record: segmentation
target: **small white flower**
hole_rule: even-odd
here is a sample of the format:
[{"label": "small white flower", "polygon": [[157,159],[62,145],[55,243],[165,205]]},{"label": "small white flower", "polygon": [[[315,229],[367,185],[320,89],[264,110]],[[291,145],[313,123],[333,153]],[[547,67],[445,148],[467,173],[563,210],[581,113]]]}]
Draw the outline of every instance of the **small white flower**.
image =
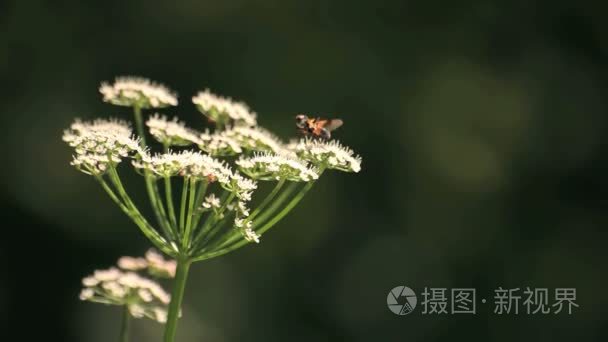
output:
[{"label": "small white flower", "polygon": [[258,243],[260,242],[260,238],[261,236],[259,235],[254,231],[250,228],[249,227],[242,230],[242,233],[244,237],[247,241],[254,241],[252,242]]},{"label": "small white flower", "polygon": [[137,258],[126,256],[119,258],[117,265],[123,270],[136,271],[144,269],[148,267],[148,263],[145,259],[141,258]]},{"label": "small white flower", "polygon": [[84,288],[86,289],[82,289],[79,296],[79,299],[84,301],[89,300],[92,298],[93,298],[95,291],[89,288]]},{"label": "small white flower", "polygon": [[205,199],[202,205],[203,205],[203,207],[208,209],[213,208],[220,208],[221,204],[220,203],[220,199],[215,196],[215,194],[210,194],[209,196],[205,197]]},{"label": "small white flower", "polygon": [[229,98],[215,95],[207,89],[200,92],[192,98],[193,103],[195,104],[199,111],[209,118],[210,120],[224,124],[232,122],[236,125],[241,125],[252,126],[256,125],[256,113],[250,110],[248,106],[244,103],[234,101]]},{"label": "small white flower", "polygon": [[82,279],[82,284],[87,287],[89,287],[97,285],[100,281],[94,276],[90,276]]},{"label": "small white flower", "polygon": [[150,156],[142,152],[140,160],[134,160],[133,165],[138,169],[146,169],[161,177],[168,177],[179,176],[205,180],[211,183],[217,181],[221,184],[230,184],[233,173],[226,165],[225,163],[207,155],[204,155],[199,152],[185,151],[180,152],[172,152]]},{"label": "small white flower", "polygon": [[235,140],[242,148],[249,151],[268,152],[272,152],[280,154],[288,153],[282,141],[274,135],[261,127],[243,127],[237,126],[221,133],[224,135]]},{"label": "small white flower", "polygon": [[142,288],[138,290],[138,294],[141,299],[145,302],[151,302],[154,298],[150,292],[150,291],[144,288]]},{"label": "small white flower", "polygon": [[251,201],[251,194],[253,190],[257,189],[257,183],[250,179],[244,177],[237,173],[233,173],[230,178],[230,181],[226,183],[222,183],[222,186],[227,190],[235,193],[236,197],[243,201]]},{"label": "small white flower", "polygon": [[105,282],[117,280],[123,274],[116,268],[113,267],[107,270],[99,270],[95,271],[93,277],[95,277],[98,281],[99,282]]},{"label": "small white flower", "polygon": [[168,315],[167,310],[166,310],[162,308],[155,308],[154,311],[155,317],[156,315],[156,320],[160,323],[166,323]]},{"label": "small white flower", "polygon": [[243,201],[239,201],[235,209],[243,216],[249,216],[249,210],[247,207],[245,202]]},{"label": "small white flower", "polygon": [[175,278],[176,268],[177,265],[175,260],[165,260],[162,255],[158,253],[152,249],[151,249],[146,252],[145,257],[148,264],[148,269],[149,273],[153,275],[158,276],[169,278]]},{"label": "small white flower", "polygon": [[315,170],[311,169],[306,162],[293,157],[284,156],[275,154],[266,153],[264,154],[258,154],[251,157],[238,159],[236,162],[242,172],[254,179],[265,180],[276,180],[285,179],[291,181],[301,181],[306,182],[318,179],[318,175]]},{"label": "small white flower", "polygon": [[175,118],[169,121],[166,116],[156,114],[150,117],[146,123],[150,130],[151,135],[159,142],[168,146],[186,146],[194,144],[200,144],[201,142],[198,136],[198,133],[186,127],[184,123]]},{"label": "small white flower", "polygon": [[354,154],[350,148],[343,146],[336,140],[326,141],[306,138],[296,142],[293,142],[287,147],[293,151],[301,158],[311,163],[317,167],[340,170],[347,172],[359,172],[361,169],[361,157]]},{"label": "small white flower", "polygon": [[102,83],[99,90],[103,96],[103,100],[110,103],[121,106],[127,106],[131,107],[138,106],[141,108],[161,108],[177,105],[177,95],[165,86],[140,77],[116,77],[114,84]]},{"label": "small white flower", "polygon": [[213,156],[230,156],[242,153],[242,149],[238,142],[234,139],[227,136],[224,132],[212,134],[209,134],[209,132],[206,132],[199,135],[198,139],[199,139],[198,145],[200,149],[208,153]]}]

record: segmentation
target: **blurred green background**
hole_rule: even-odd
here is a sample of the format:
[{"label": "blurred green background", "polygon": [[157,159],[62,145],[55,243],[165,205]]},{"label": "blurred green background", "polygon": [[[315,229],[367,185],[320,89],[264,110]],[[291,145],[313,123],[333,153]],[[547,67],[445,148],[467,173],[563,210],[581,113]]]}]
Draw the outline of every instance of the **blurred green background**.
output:
[{"label": "blurred green background", "polygon": [[[364,157],[361,174],[328,173],[298,207],[256,246],[249,246],[227,256],[194,265],[187,291],[178,341],[460,341],[605,341],[608,336],[606,277],[608,133],[608,35],[607,6],[601,2],[541,1],[281,1],[277,0],[175,1],[1,1],[0,5],[0,118],[2,155],[0,205],[3,222],[0,243],[0,341],[114,341],[118,333],[118,309],[77,301],[81,278],[95,269],[109,266],[121,255],[141,255],[149,244],[92,180],[69,166],[71,151],[61,140],[62,131],[76,117],[131,117],[127,110],[102,103],[96,87],[118,75],[141,75],[166,84],[180,93],[180,106],[166,111],[202,130],[205,123],[188,99],[203,87],[247,102],[259,115],[259,122],[286,140],[295,135],[293,115],[302,112],[341,117],[346,124],[334,135]],[[571,315],[497,316],[489,303],[479,306],[477,315],[425,316],[419,312],[397,317],[386,308],[387,291],[398,285],[408,285],[419,293],[427,287],[472,287],[491,302],[495,287],[577,288],[579,309]],[[133,341],[160,341],[161,325],[137,320],[133,333]],[[134,175],[128,181],[137,198],[144,199],[142,180]]]}]

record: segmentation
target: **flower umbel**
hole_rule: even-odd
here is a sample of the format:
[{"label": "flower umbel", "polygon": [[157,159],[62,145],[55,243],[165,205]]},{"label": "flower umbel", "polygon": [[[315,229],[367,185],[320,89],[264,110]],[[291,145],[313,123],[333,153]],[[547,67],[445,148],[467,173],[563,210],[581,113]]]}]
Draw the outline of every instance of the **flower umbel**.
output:
[{"label": "flower umbel", "polygon": [[131,316],[137,318],[146,317],[164,324],[167,319],[167,306],[172,298],[165,291],[160,284],[135,272],[151,266],[142,267],[145,259],[128,257],[122,257],[117,264],[125,271],[114,267],[104,270],[97,270],[91,275],[86,277],[82,280],[83,288],[79,296],[81,300],[111,305],[126,306]]},{"label": "flower umbel", "polygon": [[237,102],[227,97],[223,97],[212,93],[207,89],[200,92],[192,98],[192,101],[201,113],[208,117],[211,121],[220,123],[224,125],[233,122],[237,125],[253,126],[257,124],[256,119],[256,113],[251,111],[245,103],[241,102]]},{"label": "flower umbel", "polygon": [[244,149],[250,151],[264,152],[285,153],[286,150],[283,144],[278,137],[266,130],[260,127],[241,127],[237,126],[224,132],[224,135],[235,140]]},{"label": "flower umbel", "polygon": [[170,106],[177,106],[177,95],[161,84],[156,83],[144,78],[127,76],[129,77],[116,77],[114,84],[102,83],[99,89],[104,101],[115,105],[132,107],[147,108],[162,108]]},{"label": "flower umbel", "polygon": [[263,154],[258,154],[252,157],[243,157],[235,162],[242,172],[253,179],[264,180],[276,180],[285,179],[290,181],[305,182],[318,179],[318,175],[315,170],[309,168],[306,162],[293,157],[268,153]]},{"label": "flower umbel", "polygon": [[[104,101],[114,105],[131,107],[138,137],[134,136],[130,124],[116,120],[75,121],[63,134],[63,140],[74,149],[72,164],[79,170],[93,176],[110,198],[158,250],[172,258],[168,261],[158,252],[150,251],[143,257],[121,257],[116,267],[96,272],[83,280],[82,300],[122,306],[124,314],[122,341],[126,341],[129,316],[150,318],[160,322],[167,322],[163,342],[173,342],[186,282],[191,265],[195,262],[222,256],[251,243],[260,243],[260,237],[284,218],[303,199],[326,169],[335,169],[350,172],[360,172],[362,159],[338,142],[304,139],[286,146],[278,137],[257,125],[257,116],[246,104],[213,94],[208,89],[191,98],[195,106],[216,126],[212,134],[208,129],[201,133],[188,127],[176,118],[170,119],[159,113],[146,117],[146,109],[177,106],[177,95],[164,86],[143,78],[119,77],[111,84],[103,83],[99,89]],[[132,184],[124,184],[122,174],[126,164],[131,165],[143,179],[154,222],[143,213],[129,194]],[[143,276],[175,278],[170,297],[159,284]],[[151,135],[163,145],[162,151],[153,151],[146,143],[146,135]],[[258,191],[270,183],[273,187],[258,201],[251,201]],[[120,163],[126,158],[132,158],[131,163]]]},{"label": "flower umbel", "polygon": [[359,172],[361,169],[361,157],[354,154],[351,149],[340,144],[339,142],[334,140],[328,141],[306,138],[292,143],[287,147],[295,152],[299,157],[310,162],[317,167],[332,169],[348,172]]},{"label": "flower umbel", "polygon": [[75,153],[71,164],[81,171],[88,174],[103,174],[107,169],[109,164],[117,164],[121,162],[123,158],[129,156],[131,152],[140,150],[139,143],[132,135],[132,131],[126,122],[115,120],[103,120],[99,119],[92,122],[75,121],[68,130],[64,131],[63,140],[73,147]]},{"label": "flower umbel", "polygon": [[150,130],[150,134],[159,142],[165,146],[187,146],[200,143],[200,140],[197,133],[191,129],[186,127],[184,123],[175,118],[169,121],[166,116],[158,114],[154,114],[146,123]]}]

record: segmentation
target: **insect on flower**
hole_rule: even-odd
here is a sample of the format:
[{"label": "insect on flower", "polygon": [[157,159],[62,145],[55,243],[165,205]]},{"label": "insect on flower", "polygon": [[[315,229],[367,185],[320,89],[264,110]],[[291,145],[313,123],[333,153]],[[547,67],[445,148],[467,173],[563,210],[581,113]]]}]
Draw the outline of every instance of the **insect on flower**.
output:
[{"label": "insect on flower", "polygon": [[300,132],[305,136],[310,136],[316,138],[321,138],[327,140],[331,138],[331,131],[332,131],[342,126],[343,122],[341,119],[323,119],[318,117],[316,118],[310,118],[306,115],[302,114],[296,115],[296,126]]}]

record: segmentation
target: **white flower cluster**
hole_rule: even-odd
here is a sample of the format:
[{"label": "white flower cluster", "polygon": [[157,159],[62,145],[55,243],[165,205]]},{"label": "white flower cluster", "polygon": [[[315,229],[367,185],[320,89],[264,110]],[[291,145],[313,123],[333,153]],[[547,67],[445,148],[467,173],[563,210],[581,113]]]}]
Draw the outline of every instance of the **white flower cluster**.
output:
[{"label": "white flower cluster", "polygon": [[99,89],[104,101],[116,105],[133,107],[137,106],[141,108],[162,108],[170,106],[176,106],[178,102],[176,94],[163,85],[156,83],[144,78],[138,77],[116,77],[114,84],[102,83]]},{"label": "white flower cluster", "polygon": [[269,153],[259,154],[252,157],[243,157],[235,162],[243,173],[254,179],[261,180],[279,180],[284,179],[289,181],[306,182],[318,179],[318,174],[308,166],[306,162],[292,157]]},{"label": "white flower cluster", "polygon": [[258,243],[260,242],[260,237],[253,229],[253,222],[248,219],[249,214],[249,210],[246,206],[246,202],[240,201],[232,208],[236,213],[234,224],[235,228],[239,230],[243,237],[248,241],[252,241]]},{"label": "white flower cluster", "polygon": [[194,144],[198,144],[201,142],[196,131],[186,127],[184,122],[180,122],[176,117],[169,121],[165,115],[156,114],[151,116],[146,123],[150,130],[150,134],[159,142],[164,145],[171,146],[188,146]]},{"label": "white flower cluster", "polygon": [[213,156],[230,156],[242,153],[242,150],[238,142],[234,139],[229,137],[222,133],[209,134],[211,133],[207,132],[200,134],[198,145],[200,149],[208,153]]},{"label": "white flower cluster", "polygon": [[219,122],[225,124],[232,122],[236,125],[241,125],[252,126],[256,125],[256,113],[251,111],[249,107],[244,102],[237,102],[229,98],[215,95],[207,89],[200,92],[192,98],[192,101],[200,111],[211,120],[215,122]]},{"label": "white flower cluster", "polygon": [[144,258],[127,256],[121,257],[118,261],[118,265],[122,270],[135,271],[147,270],[150,275],[161,278],[174,278],[176,271],[176,260],[165,260],[161,254],[150,248],[146,253]]},{"label": "white flower cluster", "polygon": [[124,121],[110,120],[100,120],[102,119],[91,122],[75,121],[68,130],[64,130],[63,140],[73,147],[75,152],[71,164],[81,171],[88,174],[103,174],[107,169],[110,164],[114,165],[120,163],[123,158],[129,156],[130,152],[140,151],[139,142],[132,136],[132,132],[129,126]]},{"label": "white flower cluster", "polygon": [[223,132],[224,135],[233,139],[245,150],[263,152],[267,152],[282,153],[286,151],[284,145],[279,138],[261,127],[245,127],[237,126]]},{"label": "white flower cluster", "polygon": [[292,143],[287,147],[298,155],[298,157],[309,162],[317,167],[340,170],[347,172],[359,172],[361,169],[361,157],[354,154],[350,148],[343,146],[338,142],[334,140],[328,141],[306,138]]},{"label": "white flower cluster", "polygon": [[204,201],[202,205],[204,209],[219,209],[221,206],[220,199],[215,196],[213,193],[206,197],[205,197]]},{"label": "white flower cluster", "polygon": [[[97,270],[92,275],[85,277],[82,281],[84,288],[80,291],[80,300],[113,305],[126,306],[133,317],[138,318],[146,317],[162,323],[166,322],[167,318],[167,306],[170,302],[170,295],[156,282],[150,279],[143,277],[132,271],[126,271],[113,267],[106,270]],[[141,262],[132,260],[128,261],[123,260],[122,264],[132,267],[137,266],[133,262],[137,263]]]},{"label": "white flower cluster", "polygon": [[235,173],[230,177],[230,182],[226,183],[221,183],[223,188],[234,193],[239,200],[246,201],[250,201],[252,194],[253,190],[257,189],[257,183],[250,179],[244,177],[237,173]]},{"label": "white flower cluster", "polygon": [[145,153],[141,153],[141,158],[133,161],[133,165],[138,169],[143,170],[149,170],[153,174],[163,177],[183,176],[198,179],[205,179],[210,182],[218,181],[223,184],[229,184],[233,175],[232,171],[227,167],[225,163],[200,152],[183,151],[181,152],[170,152],[151,156]]}]

